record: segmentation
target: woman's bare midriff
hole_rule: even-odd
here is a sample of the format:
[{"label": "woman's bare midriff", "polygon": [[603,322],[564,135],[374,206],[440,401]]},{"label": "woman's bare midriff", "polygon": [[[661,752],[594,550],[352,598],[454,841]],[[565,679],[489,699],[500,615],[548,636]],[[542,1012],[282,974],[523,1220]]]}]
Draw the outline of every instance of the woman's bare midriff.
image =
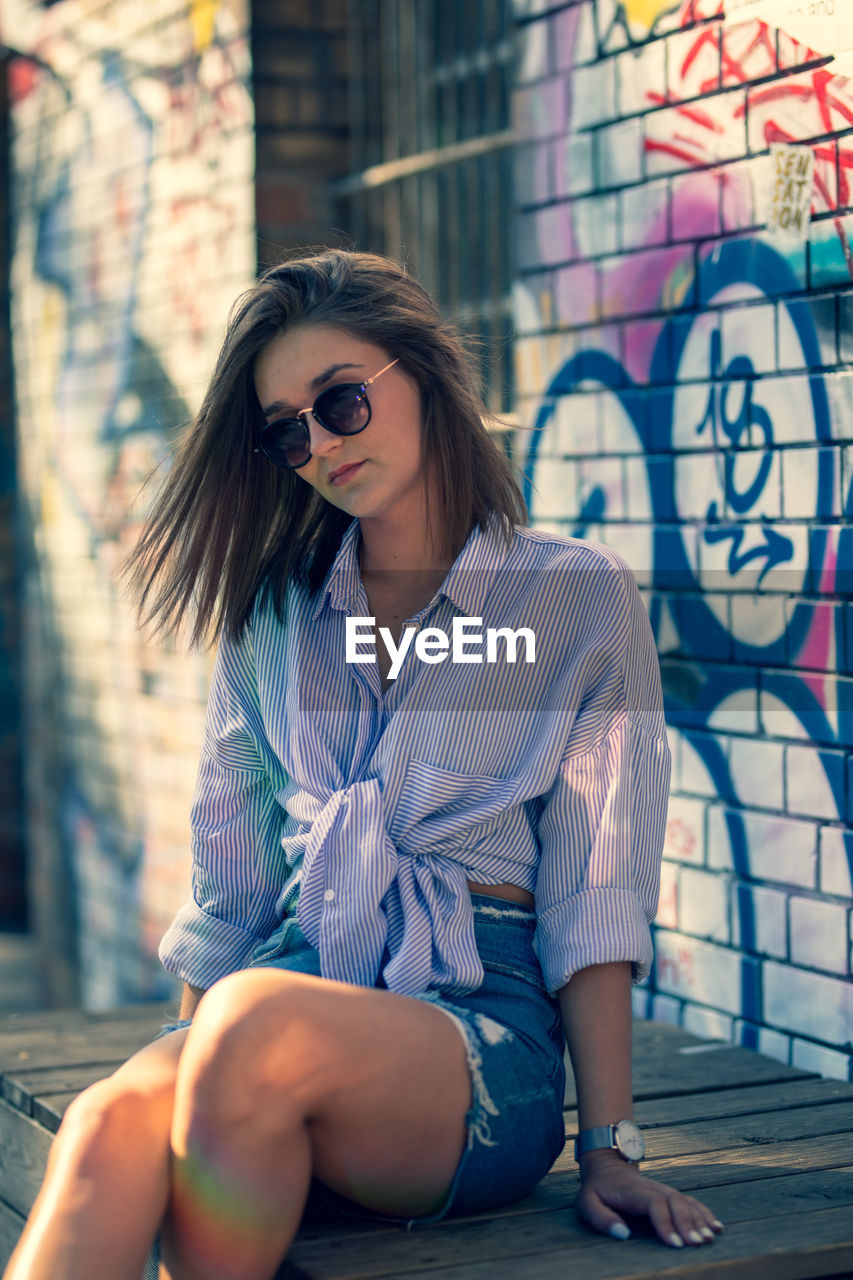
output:
[{"label": "woman's bare midriff", "polygon": [[486,885],[467,880],[468,887],[474,892],[502,898],[528,906],[533,907],[535,902],[533,893],[513,884],[491,885]]}]

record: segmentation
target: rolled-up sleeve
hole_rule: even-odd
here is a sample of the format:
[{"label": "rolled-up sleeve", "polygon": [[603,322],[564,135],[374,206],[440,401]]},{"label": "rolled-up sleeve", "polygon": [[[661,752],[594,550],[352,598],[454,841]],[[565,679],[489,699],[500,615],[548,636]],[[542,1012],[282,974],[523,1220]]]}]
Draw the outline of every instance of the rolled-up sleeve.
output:
[{"label": "rolled-up sleeve", "polygon": [[613,606],[601,623],[596,678],[569,733],[557,776],[544,801],[537,828],[541,852],[536,891],[537,929],[534,943],[548,991],[555,996],[577,971],[591,965],[630,960],[634,983],[646,978],[652,962],[651,922],[656,914],[670,777],[670,755],[665,732],[659,666],[649,621],[630,571],[617,560],[611,582]]},{"label": "rolled-up sleeve", "polygon": [[180,909],[160,944],[159,955],[164,967],[190,984],[206,988],[222,976],[242,967],[258,941],[268,936],[276,922],[275,907],[285,876],[285,859],[280,840],[284,813],[275,795],[287,779],[266,746],[258,699],[250,629],[239,645],[222,638],[215,661],[208,702],[203,747],[191,812],[192,846],[192,899]]}]

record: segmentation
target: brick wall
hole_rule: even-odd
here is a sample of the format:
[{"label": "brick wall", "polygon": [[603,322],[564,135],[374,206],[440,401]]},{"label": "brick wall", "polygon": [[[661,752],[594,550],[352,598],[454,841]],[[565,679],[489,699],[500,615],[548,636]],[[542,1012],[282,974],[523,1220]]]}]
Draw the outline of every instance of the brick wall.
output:
[{"label": "brick wall", "polygon": [[[528,495],[537,525],[611,544],[628,558],[644,591],[660,651],[674,768],[654,969],[637,1011],[754,1047],[797,1065],[847,1079],[850,1072],[853,989],[850,978],[853,829],[853,546],[843,518],[853,512],[853,258],[849,244],[853,225],[853,82],[832,74],[815,52],[762,22],[728,23],[719,0],[580,1],[569,4],[517,3],[521,57],[515,103],[517,127],[518,277],[515,295],[517,384]],[[814,174],[804,236],[770,230],[776,165],[802,165],[802,153],[771,160],[771,143],[807,146]]]},{"label": "brick wall", "polygon": [[266,0],[253,6],[251,37],[256,132],[256,206],[259,265],[278,262],[284,250],[316,244],[341,243],[342,232],[335,230],[334,208],[327,183],[348,171],[347,95],[347,0]]},{"label": "brick wall", "polygon": [[49,1000],[98,1006],[172,991],[156,959],[157,942],[189,889],[189,809],[201,739],[210,658],[144,642],[114,580],[117,566],[137,533],[145,504],[137,498],[141,482],[159,462],[167,465],[174,440],[199,402],[233,297],[255,276],[253,117],[247,11],[243,0],[201,5],[175,0],[90,6],[63,0],[50,6],[16,0],[4,6],[5,33],[17,49],[11,67],[16,240],[12,262],[12,324],[18,410],[19,482],[23,513],[25,785],[33,926],[39,937]]},{"label": "brick wall", "polygon": [[21,792],[19,665],[20,661],[20,619],[16,519],[16,472],[11,360],[9,336],[9,256],[10,250],[9,181],[8,78],[6,62],[0,64],[0,927],[22,927],[26,921],[26,904]]}]

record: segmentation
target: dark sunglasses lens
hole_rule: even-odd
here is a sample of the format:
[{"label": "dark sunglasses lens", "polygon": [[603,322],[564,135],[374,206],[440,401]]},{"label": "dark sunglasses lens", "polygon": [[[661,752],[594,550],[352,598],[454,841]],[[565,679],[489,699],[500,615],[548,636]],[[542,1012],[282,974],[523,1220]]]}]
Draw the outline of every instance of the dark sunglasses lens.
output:
[{"label": "dark sunglasses lens", "polygon": [[368,424],[370,414],[370,410],[365,393],[358,384],[341,384],[330,388],[318,397],[314,407],[315,416],[330,431],[343,435],[356,433]]},{"label": "dark sunglasses lens", "polygon": [[299,419],[284,419],[270,424],[261,431],[261,442],[264,453],[277,465],[294,468],[303,465],[310,457],[309,443],[307,430]]}]

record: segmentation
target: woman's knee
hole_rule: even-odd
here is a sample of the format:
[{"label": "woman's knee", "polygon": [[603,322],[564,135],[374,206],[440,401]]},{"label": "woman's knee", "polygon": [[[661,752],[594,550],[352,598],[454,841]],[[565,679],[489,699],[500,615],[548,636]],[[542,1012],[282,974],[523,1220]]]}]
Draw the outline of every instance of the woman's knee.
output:
[{"label": "woman's knee", "polygon": [[111,1077],[90,1086],[76,1097],[66,1110],[55,1140],[58,1155],[72,1153],[84,1171],[115,1168],[118,1161],[124,1160],[142,1143],[148,1150],[159,1140],[166,1146],[170,1126],[174,1088],[166,1082],[135,1083]]},{"label": "woman's knee", "polygon": [[288,982],[278,973],[270,980],[270,970],[241,971],[222,979],[207,991],[196,1012],[178,1070],[177,1108],[186,1118],[192,1110],[243,1124],[256,1114],[287,1113],[287,1122],[295,1118],[300,1108],[300,1079],[309,1078],[318,1059],[319,1037],[313,1033],[309,996],[299,981]]}]

